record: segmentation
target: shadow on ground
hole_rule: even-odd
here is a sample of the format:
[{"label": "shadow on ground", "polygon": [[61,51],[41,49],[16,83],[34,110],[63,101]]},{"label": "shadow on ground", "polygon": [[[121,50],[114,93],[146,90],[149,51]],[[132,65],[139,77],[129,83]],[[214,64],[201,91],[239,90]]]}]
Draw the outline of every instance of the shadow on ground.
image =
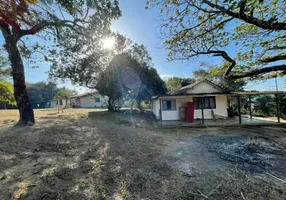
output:
[{"label": "shadow on ground", "polygon": [[[233,163],[222,159],[216,155],[218,151],[213,151],[201,142],[196,141],[205,138],[205,135],[217,135],[236,134],[237,129],[165,129],[153,128],[149,122],[151,116],[147,113],[112,113],[99,111],[73,116],[60,115],[54,116],[41,116],[35,127],[14,127],[0,130],[0,199],[26,199],[30,200],[39,199],[47,200],[54,199],[64,200],[95,199],[201,199],[241,199],[241,192],[248,199],[286,199],[285,186],[274,181],[268,180],[262,174],[254,174],[260,178],[256,180],[252,174],[235,168]],[[189,172],[182,165],[188,156],[194,159],[186,163],[193,169]],[[197,142],[193,149],[189,148],[188,141]],[[204,148],[205,154],[200,154],[200,148]],[[245,131],[245,135],[250,134],[250,131]],[[221,165],[214,167],[217,162]],[[262,133],[261,129],[257,134]],[[208,160],[211,156],[212,160]]]}]

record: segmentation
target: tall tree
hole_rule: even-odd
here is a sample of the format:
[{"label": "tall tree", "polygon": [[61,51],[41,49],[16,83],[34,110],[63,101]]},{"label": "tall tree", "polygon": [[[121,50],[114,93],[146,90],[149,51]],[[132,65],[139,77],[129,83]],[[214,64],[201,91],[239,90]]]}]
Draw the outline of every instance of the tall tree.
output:
[{"label": "tall tree", "polygon": [[286,47],[285,33],[286,27],[286,14],[285,9],[286,5],[286,1],[282,0],[204,0],[200,1],[196,0],[175,0],[169,1],[153,0],[149,0],[147,8],[151,5],[160,7],[163,20],[163,33],[165,37],[165,41],[166,49],[169,50],[169,60],[184,59],[189,59],[203,55],[210,55],[220,57],[227,62],[227,65],[221,65],[225,76],[234,79],[249,77],[252,78],[269,78],[286,75],[286,67],[285,63],[286,57],[285,51]]},{"label": "tall tree", "polygon": [[48,105],[46,104],[53,99],[55,94],[57,93],[59,89],[55,84],[51,84],[43,81],[39,82],[33,83],[27,83],[27,90],[29,97],[30,101],[31,99],[31,104],[33,108],[37,108],[39,106],[40,108],[44,108]]},{"label": "tall tree", "polygon": [[123,83],[121,78],[121,74],[123,67],[129,67],[132,65],[129,60],[119,54],[119,55],[114,57],[105,70],[101,72],[97,78],[97,82],[95,86],[94,86],[101,95],[108,96],[108,110],[113,112],[116,101],[118,101],[126,92],[126,87],[123,86]]},{"label": "tall tree", "polygon": [[[50,72],[50,77],[63,78],[68,78],[74,83],[87,86],[90,88],[97,88],[102,95],[110,96],[109,105],[110,110],[113,110],[112,106],[124,95],[136,100],[138,107],[141,108],[141,102],[150,99],[152,95],[157,95],[166,93],[166,88],[164,83],[159,76],[157,72],[153,67],[151,56],[145,46],[141,44],[133,43],[130,39],[123,35],[118,33],[114,33],[110,35],[109,40],[114,38],[114,44],[113,48],[107,49],[101,49],[103,53],[99,56],[94,56],[93,54],[81,57],[80,59],[76,59],[71,62],[60,62],[60,64],[53,66]],[[122,87],[122,78],[128,79],[135,81],[135,78],[140,87],[136,88],[137,89]],[[113,71],[109,69],[117,69]]]},{"label": "tall tree", "polygon": [[[67,57],[74,53],[81,52],[90,50],[83,47],[83,41],[88,41],[94,45],[93,48],[97,47],[100,39],[108,33],[111,20],[120,16],[120,12],[117,0],[92,0],[72,0],[68,1],[64,0],[56,0],[52,8],[47,8],[47,5],[41,5],[38,1],[26,0],[0,0],[0,29],[4,38],[5,44],[5,48],[8,53],[11,64],[14,87],[14,94],[19,110],[20,117],[18,125],[33,125],[35,122],[32,106],[26,90],[24,67],[22,57],[31,58],[32,53],[37,52],[42,53],[44,60],[49,61],[57,62],[56,58],[52,59],[52,57],[59,53]],[[30,49],[26,44],[28,36],[36,36],[40,37],[41,45],[35,42]],[[49,45],[46,49],[42,45],[43,40],[48,40]],[[46,50],[46,54],[41,52]],[[49,43],[54,43],[54,46]]]}]

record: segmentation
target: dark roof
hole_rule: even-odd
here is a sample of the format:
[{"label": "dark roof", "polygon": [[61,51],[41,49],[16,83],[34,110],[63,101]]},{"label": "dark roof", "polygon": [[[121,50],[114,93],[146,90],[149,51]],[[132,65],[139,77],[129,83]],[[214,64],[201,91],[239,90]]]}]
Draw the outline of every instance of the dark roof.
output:
[{"label": "dark roof", "polygon": [[216,84],[206,79],[202,79],[204,80],[197,81],[189,85],[183,87],[179,90],[173,93],[172,94],[172,95],[185,94],[186,94],[186,90],[187,92],[188,90],[193,88],[199,84],[203,82],[205,82],[211,85],[217,89],[221,90],[221,93],[228,93],[228,91],[222,88]]}]

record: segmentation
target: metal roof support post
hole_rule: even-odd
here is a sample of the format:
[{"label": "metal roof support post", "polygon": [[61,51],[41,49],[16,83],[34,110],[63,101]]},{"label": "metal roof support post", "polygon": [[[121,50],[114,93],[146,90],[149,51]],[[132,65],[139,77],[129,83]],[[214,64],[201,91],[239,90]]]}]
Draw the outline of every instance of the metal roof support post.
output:
[{"label": "metal roof support post", "polygon": [[160,121],[162,127],[162,99],[160,99]]},{"label": "metal roof support post", "polygon": [[240,96],[237,96],[238,103],[238,107],[239,119],[239,124],[243,123],[242,122],[241,113],[241,107],[240,100]]},{"label": "metal roof support post", "polygon": [[278,94],[275,94],[276,100],[276,104],[277,114],[277,118],[279,124],[280,122],[280,109],[279,102],[279,98]]},{"label": "metal roof support post", "polygon": [[252,100],[250,95],[249,98],[249,109],[250,115],[250,119],[252,119],[252,101],[251,103]]},{"label": "metal roof support post", "polygon": [[201,97],[201,105],[202,119],[202,124],[204,124],[204,106],[203,97]]}]

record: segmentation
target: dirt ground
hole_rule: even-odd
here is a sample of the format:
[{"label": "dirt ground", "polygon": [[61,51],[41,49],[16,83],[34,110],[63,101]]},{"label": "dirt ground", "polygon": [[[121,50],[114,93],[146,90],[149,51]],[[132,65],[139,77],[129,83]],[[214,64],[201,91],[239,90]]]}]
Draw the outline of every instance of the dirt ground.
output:
[{"label": "dirt ground", "polygon": [[17,111],[0,111],[0,200],[10,199],[49,200],[113,199],[117,200],[126,199],[268,199],[286,199],[286,172],[285,168],[286,130],[276,127],[244,128],[240,127],[230,128],[209,128],[205,129],[185,127],[161,127],[155,126],[151,116],[147,114],[132,114],[127,111],[123,113],[110,113],[103,110],[87,109],[65,110],[65,113],[57,114],[55,110],[35,110],[37,124],[32,127],[13,127],[18,117]]}]

